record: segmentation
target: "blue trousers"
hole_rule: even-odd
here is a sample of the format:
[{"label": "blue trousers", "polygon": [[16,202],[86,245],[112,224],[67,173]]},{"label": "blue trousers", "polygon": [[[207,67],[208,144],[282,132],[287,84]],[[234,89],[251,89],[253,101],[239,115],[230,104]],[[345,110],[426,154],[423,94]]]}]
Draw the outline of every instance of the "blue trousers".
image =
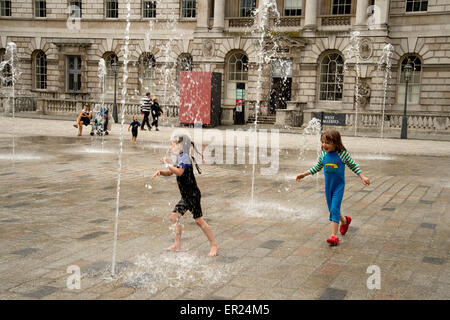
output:
[{"label": "blue trousers", "polygon": [[344,184],[343,184],[333,188],[329,188],[332,190],[325,190],[327,203],[330,214],[329,220],[338,223],[340,222],[340,217],[341,215],[340,210],[341,204],[343,197],[345,186]]}]

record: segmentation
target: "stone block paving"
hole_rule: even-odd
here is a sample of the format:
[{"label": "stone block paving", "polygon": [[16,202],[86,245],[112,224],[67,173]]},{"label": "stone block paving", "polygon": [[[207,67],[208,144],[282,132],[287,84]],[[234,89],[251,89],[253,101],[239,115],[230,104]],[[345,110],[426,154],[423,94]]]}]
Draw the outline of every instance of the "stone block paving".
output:
[{"label": "stone block paving", "polygon": [[[392,153],[384,158],[359,152],[351,153],[373,184],[364,187],[358,178],[347,169],[347,183],[341,212],[352,217],[352,224],[338,247],[329,247],[325,241],[331,230],[324,193],[323,174],[295,183],[295,175],[315,164],[316,151],[307,151],[305,159],[299,160],[299,150],[281,150],[278,175],[259,175],[261,165],[256,166],[254,200],[250,201],[253,165],[202,165],[203,174],[195,176],[202,193],[202,208],[220,246],[219,257],[206,257],[210,246],[188,212],[181,220],[183,226],[182,251],[177,253],[164,251],[174,240],[168,216],[180,197],[174,177],[150,178],[154,171],[162,168],[159,159],[165,155],[167,144],[151,141],[151,132],[141,132],[136,146],[131,145],[127,135],[123,147],[115,276],[111,277],[118,169],[118,138],[113,136],[102,138],[63,136],[49,128],[49,133],[30,127],[15,138],[16,159],[10,160],[12,138],[6,130],[0,131],[0,240],[0,299],[322,299],[450,299],[449,236],[449,156],[404,155]],[[68,266],[78,266],[81,276],[80,289],[68,287]],[[374,283],[373,265],[380,271],[379,287],[370,289],[368,283]],[[162,128],[160,135],[170,136],[172,128]],[[352,152],[352,143],[346,147]]]}]

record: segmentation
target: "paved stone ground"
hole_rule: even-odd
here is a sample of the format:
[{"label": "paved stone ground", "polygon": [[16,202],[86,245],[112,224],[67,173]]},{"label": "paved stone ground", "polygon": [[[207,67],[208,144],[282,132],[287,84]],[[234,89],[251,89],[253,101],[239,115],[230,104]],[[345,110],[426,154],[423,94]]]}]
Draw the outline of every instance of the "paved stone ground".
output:
[{"label": "paved stone ground", "polygon": [[[307,169],[315,162],[317,138],[285,133],[280,134],[280,159],[278,175],[260,176],[261,165],[256,166],[254,202],[250,202],[253,165],[202,165],[203,172],[197,179],[202,195],[203,212],[221,247],[219,257],[207,257],[209,247],[206,238],[195,224],[189,212],[183,219],[182,253],[165,252],[173,240],[168,215],[180,197],[174,177],[150,179],[154,171],[161,168],[159,160],[165,153],[168,139],[174,128],[163,127],[160,132],[140,132],[136,147],[129,144],[130,134],[126,133],[123,149],[120,192],[116,277],[110,280],[118,170],[119,126],[114,126],[112,133],[103,139],[86,135],[77,138],[71,122],[45,119],[3,118],[0,135],[0,299],[450,299],[449,247],[449,165],[450,142],[446,142],[344,137],[344,143],[373,184],[364,188],[358,177],[347,169],[347,182],[342,211],[354,219],[348,232],[338,247],[329,247],[325,241],[330,233],[322,176],[307,178],[299,184],[294,181],[296,173]],[[73,264],[81,268],[81,289],[67,289],[67,268]],[[377,265],[381,273],[381,289],[367,289],[368,266]],[[13,133],[15,158],[11,160]],[[302,158],[300,150],[307,149]]]}]

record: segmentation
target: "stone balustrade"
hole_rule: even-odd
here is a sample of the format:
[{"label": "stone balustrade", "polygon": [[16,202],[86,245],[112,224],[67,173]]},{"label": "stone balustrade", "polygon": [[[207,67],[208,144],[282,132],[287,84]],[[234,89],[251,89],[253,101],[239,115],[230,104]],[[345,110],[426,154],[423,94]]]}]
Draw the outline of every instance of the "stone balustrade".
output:
[{"label": "stone balustrade", "polygon": [[[100,107],[101,103],[91,101],[51,99],[44,99],[28,97],[15,97],[15,112],[37,112],[42,114],[55,115],[76,115],[81,111],[85,102],[89,102],[94,109]],[[140,110],[141,102],[127,102],[125,105],[125,116],[131,116],[134,114],[140,114]],[[170,118],[178,118],[179,112],[179,107],[174,105],[169,105],[163,106],[162,104],[161,108],[166,116]],[[12,113],[12,100],[5,97],[0,97],[0,111]],[[113,102],[109,101],[104,103],[105,108],[106,106],[112,113],[113,107]],[[117,103],[117,109],[120,117],[122,110],[122,104],[119,100]]]},{"label": "stone balustrade", "polygon": [[228,20],[228,26],[231,28],[242,28],[251,27],[254,23],[254,19],[252,18],[231,18],[229,19]]},{"label": "stone balustrade", "polygon": [[329,15],[327,16],[321,16],[321,25],[324,26],[341,26],[350,25],[351,23],[351,16],[349,15]]}]

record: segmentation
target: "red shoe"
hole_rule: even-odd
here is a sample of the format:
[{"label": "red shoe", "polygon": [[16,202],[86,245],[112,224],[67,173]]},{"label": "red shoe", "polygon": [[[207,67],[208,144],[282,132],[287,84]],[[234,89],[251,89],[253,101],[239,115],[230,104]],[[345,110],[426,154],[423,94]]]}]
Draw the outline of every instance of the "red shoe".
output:
[{"label": "red shoe", "polygon": [[327,239],[327,243],[328,243],[332,246],[337,246],[339,242],[339,238],[338,238],[334,236],[329,236],[331,237]]},{"label": "red shoe", "polygon": [[340,228],[340,232],[343,236],[344,235],[347,233],[348,229],[348,228],[351,222],[351,218],[349,216],[345,216],[347,220],[347,223],[345,225],[341,225]]}]

